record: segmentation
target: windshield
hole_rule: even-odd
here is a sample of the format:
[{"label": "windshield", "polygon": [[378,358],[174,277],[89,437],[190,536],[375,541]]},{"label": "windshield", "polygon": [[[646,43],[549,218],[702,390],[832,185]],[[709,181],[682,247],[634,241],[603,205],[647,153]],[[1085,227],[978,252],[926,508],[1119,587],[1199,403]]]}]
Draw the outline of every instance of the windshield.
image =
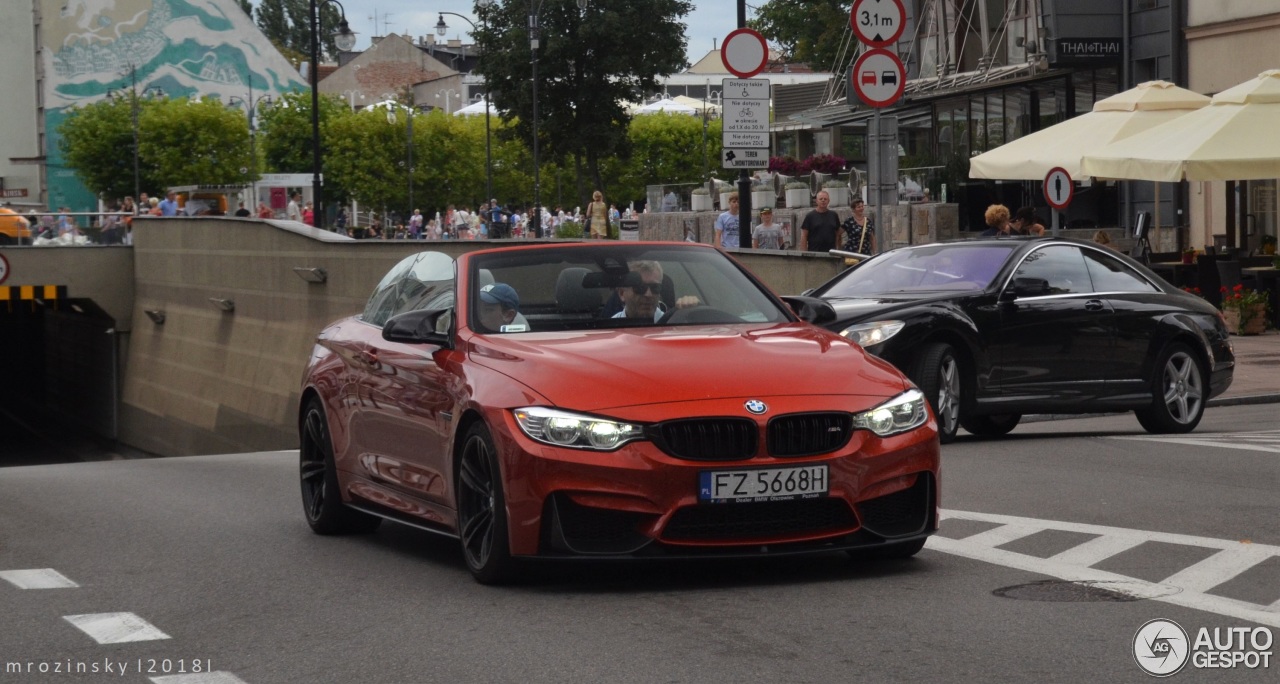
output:
[{"label": "windshield", "polygon": [[515,333],[646,326],[784,322],[793,319],[731,260],[715,249],[674,245],[610,245],[520,250],[478,255],[471,262],[469,328],[486,333]]},{"label": "windshield", "polygon": [[988,287],[1017,245],[967,244],[958,243],[929,245],[892,251],[864,263],[817,293],[821,296],[853,296],[930,291],[981,291]]}]

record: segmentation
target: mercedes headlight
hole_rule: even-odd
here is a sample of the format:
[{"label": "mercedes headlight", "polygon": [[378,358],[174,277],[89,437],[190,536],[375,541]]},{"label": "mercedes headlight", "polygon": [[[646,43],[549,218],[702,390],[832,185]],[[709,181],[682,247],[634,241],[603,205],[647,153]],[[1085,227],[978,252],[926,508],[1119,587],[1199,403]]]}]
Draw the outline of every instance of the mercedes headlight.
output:
[{"label": "mercedes headlight", "polygon": [[928,416],[924,396],[919,390],[911,389],[877,407],[854,416],[854,427],[870,430],[880,437],[885,437],[917,428],[925,423]]},{"label": "mercedes headlight", "polygon": [[898,320],[885,320],[852,325],[839,332],[840,335],[855,342],[865,348],[884,342],[898,333],[904,328],[906,322]]},{"label": "mercedes headlight", "polygon": [[541,407],[515,409],[513,413],[522,431],[533,440],[556,446],[608,451],[634,440],[643,438],[643,428],[639,425]]}]

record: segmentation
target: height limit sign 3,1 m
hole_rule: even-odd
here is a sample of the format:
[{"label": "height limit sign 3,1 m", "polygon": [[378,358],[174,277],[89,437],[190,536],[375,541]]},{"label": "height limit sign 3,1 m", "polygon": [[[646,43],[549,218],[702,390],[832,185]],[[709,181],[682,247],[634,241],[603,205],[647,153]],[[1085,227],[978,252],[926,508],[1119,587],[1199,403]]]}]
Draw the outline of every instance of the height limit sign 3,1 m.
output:
[{"label": "height limit sign 3,1 m", "polygon": [[875,48],[883,48],[894,44],[901,36],[905,28],[906,18],[905,8],[900,0],[855,0],[852,6],[850,17],[851,27],[859,41]]}]

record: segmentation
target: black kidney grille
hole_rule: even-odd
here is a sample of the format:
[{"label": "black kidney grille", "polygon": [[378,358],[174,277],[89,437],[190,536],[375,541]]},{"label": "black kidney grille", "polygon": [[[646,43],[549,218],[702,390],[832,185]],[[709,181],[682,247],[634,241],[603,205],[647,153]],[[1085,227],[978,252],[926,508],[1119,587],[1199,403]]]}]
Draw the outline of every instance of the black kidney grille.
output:
[{"label": "black kidney grille", "polygon": [[651,430],[651,438],[663,451],[676,458],[707,461],[748,459],[756,454],[758,439],[758,427],[752,420],[737,418],[713,418],[668,421],[657,425]]},{"label": "black kidney grille", "polygon": [[707,541],[743,539],[784,540],[789,537],[827,532],[837,533],[857,527],[857,521],[852,511],[842,498],[820,498],[794,501],[712,504],[692,506],[679,509],[665,527],[662,537],[674,541]]},{"label": "black kidney grille", "polygon": [[789,457],[813,455],[833,452],[848,443],[852,434],[852,416],[847,413],[832,412],[786,415],[771,419],[767,428],[767,443],[769,454],[775,457]]}]

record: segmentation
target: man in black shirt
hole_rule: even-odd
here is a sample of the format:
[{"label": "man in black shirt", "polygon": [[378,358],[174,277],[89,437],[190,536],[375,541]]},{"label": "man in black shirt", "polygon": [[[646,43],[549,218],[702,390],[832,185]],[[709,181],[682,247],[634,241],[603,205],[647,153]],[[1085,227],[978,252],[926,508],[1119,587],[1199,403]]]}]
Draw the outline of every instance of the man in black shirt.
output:
[{"label": "man in black shirt", "polygon": [[839,218],[836,213],[829,210],[829,193],[825,190],[820,190],[816,197],[816,209],[805,216],[801,226],[800,250],[804,251],[825,252],[836,248],[840,241],[841,227]]},{"label": "man in black shirt", "polygon": [[250,210],[247,209],[244,202],[240,202],[239,207],[236,211],[234,215],[237,217],[249,217],[251,214]]}]

